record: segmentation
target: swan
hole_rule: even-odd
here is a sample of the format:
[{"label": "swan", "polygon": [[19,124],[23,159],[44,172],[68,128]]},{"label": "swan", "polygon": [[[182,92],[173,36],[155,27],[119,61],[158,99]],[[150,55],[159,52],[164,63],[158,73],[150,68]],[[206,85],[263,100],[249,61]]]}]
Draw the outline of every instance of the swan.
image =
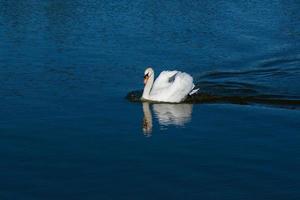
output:
[{"label": "swan", "polygon": [[189,95],[196,93],[200,89],[194,89],[195,85],[194,85],[192,76],[184,72],[176,71],[165,71],[161,72],[154,82],[154,70],[150,67],[145,70],[144,75],[144,88],[143,93],[141,99],[143,101],[168,102],[173,103],[178,103],[182,101]]}]

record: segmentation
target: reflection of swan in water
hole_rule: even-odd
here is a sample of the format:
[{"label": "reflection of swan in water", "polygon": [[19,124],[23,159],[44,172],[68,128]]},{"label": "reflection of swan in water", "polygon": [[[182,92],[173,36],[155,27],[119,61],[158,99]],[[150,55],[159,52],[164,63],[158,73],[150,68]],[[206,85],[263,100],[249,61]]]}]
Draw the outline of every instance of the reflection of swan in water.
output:
[{"label": "reflection of swan in water", "polygon": [[157,118],[158,118],[159,124],[164,125],[173,125],[182,126],[186,123],[190,121],[192,112],[192,104],[154,104],[153,107],[154,112]]},{"label": "reflection of swan in water", "polygon": [[[191,120],[192,108],[193,104],[153,104],[153,110],[156,118],[157,118],[160,125],[167,126],[171,125],[182,126]],[[147,102],[143,102],[143,110],[144,114],[143,125],[143,131],[146,135],[150,135],[152,131],[153,124],[152,119],[152,115],[149,103]]]},{"label": "reflection of swan in water", "polygon": [[147,68],[144,73],[144,83],[145,85],[142,96],[142,100],[146,100],[160,102],[175,102],[177,103],[183,101],[187,96],[197,92],[199,89],[194,89],[195,85],[193,83],[193,78],[188,74],[183,72],[177,71],[165,71],[161,72],[154,82],[154,70],[151,68]]}]

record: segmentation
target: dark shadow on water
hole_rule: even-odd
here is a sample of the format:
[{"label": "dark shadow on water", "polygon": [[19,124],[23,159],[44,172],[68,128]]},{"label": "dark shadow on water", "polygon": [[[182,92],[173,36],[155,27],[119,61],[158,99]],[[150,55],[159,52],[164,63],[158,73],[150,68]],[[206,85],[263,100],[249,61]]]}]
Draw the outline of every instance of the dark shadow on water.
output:
[{"label": "dark shadow on water", "polygon": [[[216,94],[204,92],[200,92],[196,94],[191,96],[188,96],[186,100],[181,103],[185,103],[193,104],[212,103],[227,103],[245,105],[255,104],[259,104],[267,106],[271,106],[289,109],[300,109],[300,100],[298,99],[293,99],[293,97],[290,98],[292,99],[286,99],[288,98],[284,96],[268,95],[250,95],[246,96],[228,95]],[[142,94],[142,90],[138,90],[130,92],[129,92],[126,97],[130,102],[141,102],[140,98]],[[212,90],[215,87],[219,87],[217,86],[212,86]],[[223,87],[225,86],[220,86]]]}]

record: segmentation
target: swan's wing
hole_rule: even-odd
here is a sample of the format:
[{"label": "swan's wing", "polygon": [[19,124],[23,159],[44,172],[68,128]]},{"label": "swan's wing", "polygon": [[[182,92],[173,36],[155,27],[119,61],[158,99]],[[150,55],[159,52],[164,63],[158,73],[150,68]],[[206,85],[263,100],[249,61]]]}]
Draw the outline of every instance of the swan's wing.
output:
[{"label": "swan's wing", "polygon": [[193,83],[193,79],[189,74],[182,72],[178,72],[180,73],[177,73],[174,81],[170,87],[168,88],[169,100],[173,100],[174,101],[179,102],[186,98],[187,95],[192,91],[195,86]]},{"label": "swan's wing", "polygon": [[164,71],[160,73],[160,74],[156,79],[153,85],[152,90],[155,93],[159,90],[170,87],[171,85],[175,80],[176,74],[179,72],[177,71]]},{"label": "swan's wing", "polygon": [[173,102],[179,102],[186,98],[186,97],[192,90],[194,88],[193,79],[189,74],[182,72],[175,71],[177,72],[172,74],[174,76],[165,76],[158,82],[155,81],[156,84],[162,84],[160,85],[156,85],[156,86],[152,88],[151,95],[153,99],[154,100],[158,101]]}]

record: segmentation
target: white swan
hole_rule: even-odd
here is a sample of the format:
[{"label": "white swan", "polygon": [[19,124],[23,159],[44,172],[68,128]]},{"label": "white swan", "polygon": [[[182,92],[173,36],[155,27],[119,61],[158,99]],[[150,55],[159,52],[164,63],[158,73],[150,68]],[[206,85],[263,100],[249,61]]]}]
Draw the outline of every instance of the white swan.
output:
[{"label": "white swan", "polygon": [[160,73],[154,83],[154,70],[151,68],[147,68],[144,73],[144,82],[145,86],[143,91],[142,100],[146,100],[160,102],[166,102],[177,103],[182,101],[189,95],[196,93],[198,89],[193,90],[195,86],[193,83],[193,78],[188,74],[183,72],[177,71],[164,71]]}]

